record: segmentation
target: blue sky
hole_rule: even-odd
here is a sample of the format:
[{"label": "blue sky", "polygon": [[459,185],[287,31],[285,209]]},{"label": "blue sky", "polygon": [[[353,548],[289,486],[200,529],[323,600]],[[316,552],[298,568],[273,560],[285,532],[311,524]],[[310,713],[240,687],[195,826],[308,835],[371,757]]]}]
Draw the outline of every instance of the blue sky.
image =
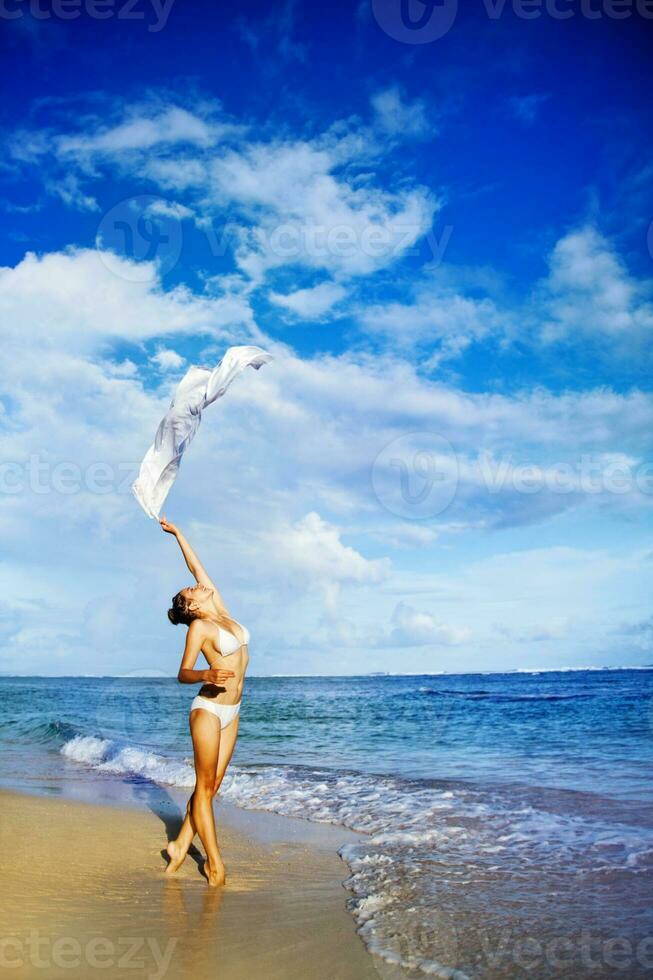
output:
[{"label": "blue sky", "polygon": [[187,581],[172,541],[143,517],[128,488],[177,381],[190,363],[214,364],[229,344],[256,343],[275,353],[274,363],[239,379],[223,402],[210,409],[169,499],[168,516],[183,525],[220,585],[233,614],[251,627],[254,673],[475,670],[651,663],[653,659],[651,501],[653,215],[650,45],[653,25],[644,8],[584,2],[561,20],[554,5],[499,5],[408,2],[408,14],[442,35],[428,39],[400,20],[400,0],[315,4],[108,3],[100,20],[92,0],[56,7],[14,2],[0,24],[3,63],[13,96],[2,104],[0,307],[4,357],[0,387],[1,671],[13,673],[174,673],[184,638],[164,618],[169,597]]}]

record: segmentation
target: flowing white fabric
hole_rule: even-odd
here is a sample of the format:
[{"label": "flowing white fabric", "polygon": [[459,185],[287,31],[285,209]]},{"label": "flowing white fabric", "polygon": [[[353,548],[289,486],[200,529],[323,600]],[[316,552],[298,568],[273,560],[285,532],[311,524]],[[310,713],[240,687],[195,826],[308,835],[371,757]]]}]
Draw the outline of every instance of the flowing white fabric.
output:
[{"label": "flowing white fabric", "polygon": [[195,436],[200,424],[202,412],[206,407],[224,395],[235,378],[248,366],[257,369],[274,358],[257,346],[235,346],[228,349],[217,367],[212,370],[194,366],[189,369],[177,387],[169,409],[159,425],[154,442],[143,459],[138,477],[132,486],[132,491],[148,516],[158,518],[166,498],[175,480],[183,455]]}]

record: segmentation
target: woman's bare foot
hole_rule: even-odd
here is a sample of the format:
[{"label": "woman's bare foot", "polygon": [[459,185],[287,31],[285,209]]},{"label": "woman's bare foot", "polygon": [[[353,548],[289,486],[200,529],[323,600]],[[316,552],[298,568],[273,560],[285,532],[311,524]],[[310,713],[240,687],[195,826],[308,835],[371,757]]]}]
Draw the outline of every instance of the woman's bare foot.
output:
[{"label": "woman's bare foot", "polygon": [[220,861],[219,865],[214,868],[206,858],[203,867],[203,872],[208,882],[209,886],[214,887],[219,887],[225,885],[226,875],[224,864]]},{"label": "woman's bare foot", "polygon": [[186,856],[186,853],[182,851],[176,841],[170,841],[167,845],[165,850],[169,858],[169,862],[164,873],[169,874],[176,872],[183,862]]}]

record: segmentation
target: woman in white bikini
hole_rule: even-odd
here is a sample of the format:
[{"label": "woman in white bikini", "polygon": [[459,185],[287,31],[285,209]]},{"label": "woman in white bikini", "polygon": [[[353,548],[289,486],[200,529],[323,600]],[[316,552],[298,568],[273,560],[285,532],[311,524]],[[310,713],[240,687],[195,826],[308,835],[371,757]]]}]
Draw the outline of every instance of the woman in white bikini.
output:
[{"label": "woman in white bikini", "polygon": [[[183,624],[188,627],[185,647],[178,675],[180,683],[203,685],[191,705],[189,722],[193,744],[196,784],[187,806],[185,818],[177,838],[166,846],[170,860],[165,873],[172,873],[178,869],[185,858],[194,837],[197,832],[207,854],[204,869],[209,885],[219,886],[225,883],[225,871],[217,841],[212,801],[219,788],[234,750],[238,729],[241,698],[249,657],[248,653],[249,633],[246,628],[231,618],[219,592],[180,530],[164,518],[159,521],[162,529],[176,538],[188,567],[197,582],[195,586],[183,589],[174,596],[168,616],[173,625]],[[205,656],[209,669],[195,670],[200,651]]]}]

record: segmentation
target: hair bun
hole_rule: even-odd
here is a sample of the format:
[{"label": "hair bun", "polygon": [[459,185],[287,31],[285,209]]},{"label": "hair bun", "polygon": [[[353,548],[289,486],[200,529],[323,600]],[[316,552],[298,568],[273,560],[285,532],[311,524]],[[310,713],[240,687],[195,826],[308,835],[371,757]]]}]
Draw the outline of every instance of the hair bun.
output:
[{"label": "hair bun", "polygon": [[173,625],[177,625],[181,624],[189,626],[196,617],[195,612],[190,602],[184,594],[184,590],[182,590],[173,597],[171,607],[168,611],[168,618]]}]

